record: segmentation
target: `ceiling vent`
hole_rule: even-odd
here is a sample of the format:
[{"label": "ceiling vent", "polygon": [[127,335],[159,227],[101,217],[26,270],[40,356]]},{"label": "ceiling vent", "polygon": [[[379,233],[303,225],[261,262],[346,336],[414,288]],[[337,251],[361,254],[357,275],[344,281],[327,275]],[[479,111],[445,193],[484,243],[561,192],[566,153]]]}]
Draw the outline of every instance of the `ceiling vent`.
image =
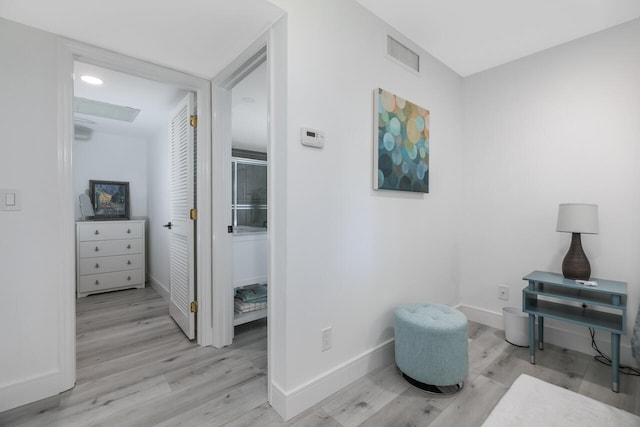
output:
[{"label": "ceiling vent", "polygon": [[83,114],[128,122],[133,122],[141,110],[135,108],[107,103],[80,97],[74,97],[74,113]]},{"label": "ceiling vent", "polygon": [[400,62],[416,72],[420,72],[420,56],[415,52],[404,45],[392,37],[387,34],[387,54]]}]

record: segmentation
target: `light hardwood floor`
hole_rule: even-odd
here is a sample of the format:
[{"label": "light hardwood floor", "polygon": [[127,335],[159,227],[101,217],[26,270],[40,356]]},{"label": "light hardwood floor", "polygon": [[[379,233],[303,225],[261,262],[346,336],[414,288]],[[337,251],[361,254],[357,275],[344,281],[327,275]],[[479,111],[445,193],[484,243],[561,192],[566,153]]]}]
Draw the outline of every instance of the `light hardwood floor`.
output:
[{"label": "light hardwood floor", "polygon": [[612,393],[609,387],[610,369],[594,361],[590,356],[547,345],[544,351],[537,353],[537,365],[528,364],[528,350],[505,343],[502,331],[470,322],[470,372],[463,391],[447,397],[429,395],[410,386],[401,378],[395,366],[386,366],[366,376],[285,424],[266,402],[266,321],[259,321],[237,327],[235,343],[225,349],[202,348],[188,341],[169,317],[167,303],[151,288],[91,296],[77,301],[77,384],[75,388],[60,395],[0,414],[0,426],[163,426],[326,426],[479,426],[520,373],[525,373],[640,415],[640,377],[621,376],[621,393]]}]

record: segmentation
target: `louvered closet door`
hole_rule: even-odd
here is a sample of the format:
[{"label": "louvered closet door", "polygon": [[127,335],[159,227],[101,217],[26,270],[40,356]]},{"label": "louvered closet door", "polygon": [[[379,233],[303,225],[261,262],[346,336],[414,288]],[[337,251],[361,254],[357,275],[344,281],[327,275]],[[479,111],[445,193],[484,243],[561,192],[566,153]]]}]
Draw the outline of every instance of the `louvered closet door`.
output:
[{"label": "louvered closet door", "polygon": [[191,92],[180,102],[170,119],[169,166],[170,196],[170,314],[190,340],[195,337],[195,313],[191,313],[190,305],[195,299],[194,263],[194,223],[190,218],[190,209],[195,208],[194,189],[194,160],[195,130],[190,124],[190,116],[194,114],[195,106],[195,95]]}]

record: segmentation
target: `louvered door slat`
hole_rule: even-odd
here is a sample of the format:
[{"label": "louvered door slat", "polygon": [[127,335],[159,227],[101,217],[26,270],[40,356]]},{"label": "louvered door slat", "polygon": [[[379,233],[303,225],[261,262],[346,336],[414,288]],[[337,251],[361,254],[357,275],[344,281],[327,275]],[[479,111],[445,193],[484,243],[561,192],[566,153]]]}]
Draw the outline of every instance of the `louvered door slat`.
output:
[{"label": "louvered door slat", "polygon": [[190,208],[195,207],[194,192],[194,181],[195,177],[192,173],[195,166],[194,148],[195,142],[195,129],[189,125],[189,120],[194,111],[194,96],[191,92],[177,107],[170,121],[170,145],[169,149],[170,169],[170,214],[171,218],[170,259],[170,314],[176,322],[183,330],[189,339],[195,338],[195,314],[190,311],[190,303],[195,300],[193,224],[190,218]]}]

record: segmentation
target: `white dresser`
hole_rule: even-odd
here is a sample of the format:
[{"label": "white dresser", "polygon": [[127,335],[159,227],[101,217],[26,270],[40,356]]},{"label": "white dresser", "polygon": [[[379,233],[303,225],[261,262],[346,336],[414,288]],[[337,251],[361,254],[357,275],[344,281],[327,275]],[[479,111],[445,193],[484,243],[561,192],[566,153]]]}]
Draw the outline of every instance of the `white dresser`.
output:
[{"label": "white dresser", "polygon": [[145,284],[145,220],[121,220],[119,221],[77,221],[76,226],[76,267],[77,273],[76,282],[78,298],[97,293],[129,288],[143,288]]}]

